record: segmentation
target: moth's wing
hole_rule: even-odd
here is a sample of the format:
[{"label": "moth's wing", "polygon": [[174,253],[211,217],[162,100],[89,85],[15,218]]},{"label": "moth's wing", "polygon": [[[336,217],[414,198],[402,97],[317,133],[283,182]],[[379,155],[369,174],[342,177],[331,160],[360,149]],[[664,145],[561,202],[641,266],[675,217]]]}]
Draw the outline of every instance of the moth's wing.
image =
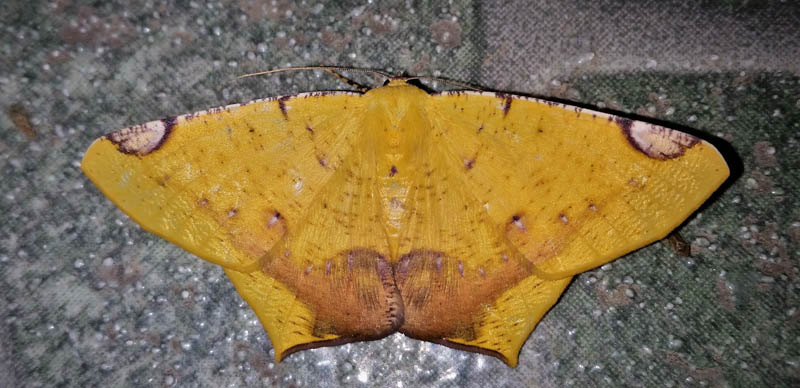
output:
[{"label": "moth's wing", "polygon": [[[278,360],[295,351],[356,341],[380,338],[396,331],[403,318],[402,305],[394,282],[388,244],[382,221],[380,199],[376,192],[375,147],[361,142],[330,180],[319,192],[304,217],[295,228],[290,227],[285,235],[260,261],[260,270],[247,274],[234,271],[226,271],[237,289],[253,308],[268,331]],[[361,130],[369,130],[360,124]]]},{"label": "moth's wing", "polygon": [[221,108],[128,128],[97,139],[86,153],[81,168],[104,193],[142,227],[211,262],[222,265],[244,299],[250,304],[269,333],[278,359],[295,350],[382,335],[394,330],[392,297],[391,266],[386,264],[379,241],[386,242],[368,218],[377,219],[377,202],[362,199],[369,184],[355,180],[375,173],[365,168],[364,157],[350,157],[353,145],[360,137],[360,93],[313,93]]},{"label": "moth's wing", "polygon": [[405,321],[400,331],[409,336],[461,349],[493,355],[512,366],[517,364],[519,350],[538,322],[556,301],[570,281],[570,277],[551,281],[532,275],[533,266],[512,247],[501,229],[489,219],[485,209],[459,175],[458,165],[444,158],[437,142],[429,142],[419,163],[420,170],[405,202],[407,217],[399,249],[400,258],[395,268],[395,280],[403,300]]},{"label": "moth's wing", "polygon": [[353,116],[345,114],[348,105],[355,105],[361,94],[342,92],[300,94],[296,96],[254,101],[244,105],[233,105],[129,127],[97,139],[85,153],[81,167],[102,192],[142,227],[213,263],[247,272],[257,267],[257,261],[304,213],[316,194],[331,177],[351,150],[356,128],[351,122]]},{"label": "moth's wing", "polygon": [[567,277],[600,265],[665,236],[700,206],[728,176],[729,170],[723,158],[711,144],[688,134],[658,126],[555,103],[501,94],[474,92],[451,92],[434,96],[430,111],[436,126],[435,134],[444,138],[451,158],[462,164],[464,183],[485,206],[492,221],[505,227],[507,236],[529,261],[535,264],[537,274],[550,279]]}]

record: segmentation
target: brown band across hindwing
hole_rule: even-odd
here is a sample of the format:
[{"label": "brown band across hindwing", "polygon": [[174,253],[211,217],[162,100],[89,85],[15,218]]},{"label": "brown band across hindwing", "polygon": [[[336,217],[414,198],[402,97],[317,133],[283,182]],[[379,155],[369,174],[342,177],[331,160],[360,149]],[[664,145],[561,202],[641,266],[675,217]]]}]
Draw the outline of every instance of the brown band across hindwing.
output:
[{"label": "brown band across hindwing", "polygon": [[[315,312],[315,321],[311,323],[314,335],[320,337],[326,334],[334,334],[342,337],[339,343],[380,338],[395,332],[403,322],[403,306],[393,280],[392,267],[380,253],[360,248],[341,252],[328,260],[324,266],[310,266],[299,268],[296,262],[289,259],[288,255],[279,255],[262,260],[262,271],[288,286],[296,292],[297,298]],[[303,349],[308,348],[331,345],[323,342],[307,344]]]},{"label": "brown band across hindwing", "polygon": [[[266,257],[261,262],[262,271],[294,290],[298,300],[308,306],[315,314],[314,322],[309,322],[313,336],[321,338],[328,334],[338,335],[338,339],[331,341],[322,340],[296,346],[287,351],[285,355],[301,350],[350,342],[377,339],[399,331],[410,337],[460,348],[466,347],[449,341],[455,339],[471,341],[476,339],[483,320],[494,302],[500,295],[531,273],[525,261],[505,256],[496,258],[497,262],[490,266],[470,269],[460,260],[432,250],[416,250],[402,256],[394,267],[377,251],[365,249],[343,251],[327,260],[325,265],[302,268],[285,254]],[[467,350],[483,352],[505,359],[494,352],[467,347]]]},{"label": "brown band across hindwing", "polygon": [[395,280],[404,305],[405,321],[399,330],[410,337],[448,345],[446,339],[460,338],[469,342],[477,337],[476,329],[481,326],[481,321],[499,295],[516,284],[530,273],[530,268],[524,268],[523,261],[511,259],[507,256],[495,258],[498,262],[488,268],[468,269],[461,260],[447,256],[443,253],[429,250],[416,250],[402,256],[395,268]]}]

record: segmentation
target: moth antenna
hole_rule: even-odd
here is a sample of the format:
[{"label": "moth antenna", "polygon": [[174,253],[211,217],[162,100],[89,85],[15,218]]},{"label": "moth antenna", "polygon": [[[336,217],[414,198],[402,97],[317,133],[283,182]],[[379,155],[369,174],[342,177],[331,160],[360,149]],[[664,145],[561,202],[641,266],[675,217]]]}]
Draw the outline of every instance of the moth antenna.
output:
[{"label": "moth antenna", "polygon": [[327,72],[333,75],[340,80],[346,83],[352,87],[360,91],[365,93],[370,89],[356,82],[333,70],[329,69],[325,69]]},{"label": "moth antenna", "polygon": [[379,75],[388,79],[398,78],[387,73],[378,70],[368,69],[364,69],[342,66],[299,66],[297,67],[291,67],[276,69],[253,73],[245,74],[237,77],[237,79],[262,75],[274,74],[275,73],[290,71],[315,70],[323,70],[332,74],[349,85],[363,92],[364,92],[370,89],[363,86],[349,79],[338,73],[338,71],[344,71],[364,73],[370,73]]},{"label": "moth antenna", "polygon": [[275,73],[291,71],[312,70],[339,71],[343,71],[378,74],[379,75],[388,78],[394,78],[396,77],[378,70],[357,68],[342,66],[299,66],[297,67],[289,67],[264,71],[261,72],[251,73],[239,76],[236,78],[242,78]]},{"label": "moth antenna", "polygon": [[484,89],[473,86],[469,84],[451,80],[450,79],[428,76],[415,76],[413,77],[403,77],[401,78],[419,79],[431,81],[436,81],[451,85],[465,89],[480,91]]},{"label": "moth antenna", "polygon": [[344,76],[337,72],[342,71],[365,73],[370,73],[382,76],[388,79],[419,79],[431,81],[437,81],[465,89],[474,90],[483,90],[469,84],[438,77],[426,76],[395,76],[382,71],[371,69],[365,69],[343,66],[297,66],[251,73],[238,76],[237,79],[290,71],[317,70],[323,70],[335,76],[349,85],[365,93],[370,89]]}]

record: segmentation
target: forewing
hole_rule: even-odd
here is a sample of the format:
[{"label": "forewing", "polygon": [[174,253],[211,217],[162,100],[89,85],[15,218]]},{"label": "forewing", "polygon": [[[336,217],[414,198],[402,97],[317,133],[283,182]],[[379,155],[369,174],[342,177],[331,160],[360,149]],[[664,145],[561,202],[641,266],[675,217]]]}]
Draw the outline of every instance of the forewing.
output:
[{"label": "forewing", "polygon": [[86,152],[81,167],[99,189],[142,227],[204,259],[228,268],[249,271],[268,250],[305,212],[317,193],[330,178],[351,150],[355,135],[354,116],[346,114],[347,106],[358,105],[359,94],[338,92],[334,93],[314,93],[256,101],[243,105],[234,105],[147,123],[117,131],[96,140]]},{"label": "forewing", "polygon": [[458,169],[461,165],[445,158],[436,141],[426,143],[429,148],[423,155],[405,206],[407,213],[406,228],[400,243],[400,258],[395,271],[395,280],[404,304],[405,321],[400,331],[409,336],[457,348],[489,354],[499,358],[512,366],[516,365],[519,350],[537,323],[556,301],[570,279],[548,281],[532,275],[533,265],[523,258],[509,242],[500,228],[490,220],[482,203],[476,197]]},{"label": "forewing", "polygon": [[699,207],[729,175],[728,167],[719,152],[709,143],[690,135],[658,126],[555,103],[501,94],[473,92],[452,92],[434,96],[431,109],[436,136],[445,139],[447,157],[462,165],[461,172],[466,184],[486,209],[490,219],[506,231],[506,236],[535,268],[538,275],[552,279],[564,278],[600,265],[663,237]]},{"label": "forewing", "polygon": [[86,153],[82,166],[87,175],[113,201],[144,228],[215,264],[221,264],[243,298],[251,305],[268,332],[279,360],[295,350],[377,337],[393,332],[402,316],[402,306],[392,300],[395,295],[391,264],[386,261],[386,236],[380,232],[380,206],[374,194],[374,154],[353,147],[362,140],[363,119],[360,93],[314,93],[231,106],[132,127],[99,138]]}]

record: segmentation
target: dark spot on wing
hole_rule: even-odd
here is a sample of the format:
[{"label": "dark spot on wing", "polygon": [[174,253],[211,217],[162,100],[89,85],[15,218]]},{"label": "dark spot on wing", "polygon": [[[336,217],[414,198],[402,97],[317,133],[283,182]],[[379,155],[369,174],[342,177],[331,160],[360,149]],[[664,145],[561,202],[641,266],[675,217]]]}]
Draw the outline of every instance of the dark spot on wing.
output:
[{"label": "dark spot on wing", "polygon": [[513,100],[513,99],[510,95],[502,94],[498,94],[497,96],[504,99],[503,106],[503,113],[504,117],[507,115],[511,107]]},{"label": "dark spot on wing", "polygon": [[316,157],[319,163],[322,167],[327,167],[328,163],[328,159],[326,155],[324,154],[318,154]]},{"label": "dark spot on wing", "polygon": [[[633,121],[629,119],[621,117],[617,117],[616,120],[617,124],[619,125],[623,132],[631,143],[633,144],[634,142],[631,136],[630,130],[632,126]],[[608,118],[611,119],[611,117]]]},{"label": "dark spot on wing", "polygon": [[177,123],[177,117],[171,116],[161,120],[165,127],[163,136],[161,138],[158,143],[150,152],[152,152],[160,148],[165,142],[170,135],[173,129]]},{"label": "dark spot on wing", "polygon": [[281,112],[284,117],[284,119],[288,120],[288,118],[287,109],[285,105],[285,101],[289,99],[291,97],[283,97],[279,99],[278,100],[279,107],[281,111]]},{"label": "dark spot on wing", "polygon": [[169,181],[170,177],[170,176],[165,174],[164,176],[158,177],[154,179],[158,185],[162,187],[166,187],[166,183]]}]

